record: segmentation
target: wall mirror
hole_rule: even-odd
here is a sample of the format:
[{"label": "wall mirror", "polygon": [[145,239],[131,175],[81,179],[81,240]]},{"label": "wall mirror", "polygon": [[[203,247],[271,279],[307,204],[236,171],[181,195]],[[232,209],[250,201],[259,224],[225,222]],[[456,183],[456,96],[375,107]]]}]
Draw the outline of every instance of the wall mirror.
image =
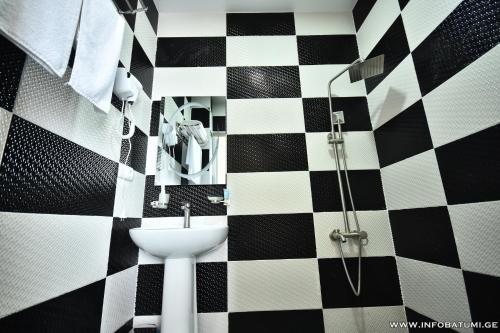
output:
[{"label": "wall mirror", "polygon": [[205,97],[182,96],[184,97],[163,97],[160,108],[155,185],[193,185],[226,184],[226,149],[227,145],[226,134],[226,98],[222,96]]}]

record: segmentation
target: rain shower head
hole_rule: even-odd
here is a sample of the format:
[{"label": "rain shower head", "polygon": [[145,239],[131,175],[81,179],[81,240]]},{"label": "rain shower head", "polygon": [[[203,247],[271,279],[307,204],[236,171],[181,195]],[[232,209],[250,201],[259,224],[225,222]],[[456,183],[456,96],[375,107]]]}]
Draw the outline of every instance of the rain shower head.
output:
[{"label": "rain shower head", "polygon": [[377,56],[355,64],[349,68],[349,74],[351,83],[361,80],[369,78],[384,73],[384,54]]}]

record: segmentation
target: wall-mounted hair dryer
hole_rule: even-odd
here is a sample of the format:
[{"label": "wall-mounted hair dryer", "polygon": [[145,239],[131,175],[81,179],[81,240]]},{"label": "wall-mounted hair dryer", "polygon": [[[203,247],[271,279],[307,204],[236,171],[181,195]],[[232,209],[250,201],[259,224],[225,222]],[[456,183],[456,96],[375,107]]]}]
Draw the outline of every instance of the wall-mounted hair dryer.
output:
[{"label": "wall-mounted hair dryer", "polygon": [[113,91],[116,96],[122,101],[122,111],[121,109],[124,118],[125,114],[125,106],[126,104],[129,112],[128,117],[130,121],[129,132],[126,134],[122,135],[122,139],[130,139],[134,135],[135,131],[135,123],[131,108],[131,106],[137,99],[142,88],[142,84],[130,73],[124,68],[118,68],[116,74]]}]

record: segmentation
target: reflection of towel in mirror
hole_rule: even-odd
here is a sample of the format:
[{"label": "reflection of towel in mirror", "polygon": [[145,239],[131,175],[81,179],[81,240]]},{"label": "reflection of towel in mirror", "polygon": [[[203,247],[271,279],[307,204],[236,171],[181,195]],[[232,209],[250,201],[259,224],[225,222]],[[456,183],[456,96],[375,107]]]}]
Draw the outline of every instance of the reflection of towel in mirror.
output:
[{"label": "reflection of towel in mirror", "polygon": [[[186,159],[185,161],[188,166],[188,173],[191,174],[201,171],[202,167],[202,149],[192,134],[189,138],[186,155]],[[189,184],[200,184],[201,176],[197,176],[190,179]]]}]

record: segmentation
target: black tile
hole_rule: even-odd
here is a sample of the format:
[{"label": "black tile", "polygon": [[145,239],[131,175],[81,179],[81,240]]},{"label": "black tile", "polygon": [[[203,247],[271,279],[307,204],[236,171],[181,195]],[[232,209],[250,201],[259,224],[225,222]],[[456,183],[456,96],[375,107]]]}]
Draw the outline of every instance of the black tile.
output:
[{"label": "black tile", "polygon": [[[407,307],[405,307],[406,314],[408,322],[417,323],[420,325],[432,325],[432,323],[436,321],[421,314]],[[411,333],[416,332],[425,332],[425,331],[429,332],[431,328],[409,328],[409,332]],[[440,330],[440,332],[456,332],[455,330],[444,328],[432,327],[432,330]]]},{"label": "black tile", "polygon": [[403,10],[407,4],[408,4],[409,0],[397,0],[399,1],[400,9]]},{"label": "black tile", "polygon": [[[372,127],[369,114],[367,101],[366,97],[334,97],[332,100],[333,111],[344,111],[345,122],[342,126],[343,131],[371,131]],[[304,114],[305,126],[306,132],[327,132],[331,131],[328,98],[302,98]]]},{"label": "black tile", "polygon": [[293,13],[229,13],[227,16],[227,36],[239,36],[262,35],[295,35],[294,17]]},{"label": "black tile", "polygon": [[8,111],[12,111],[13,110],[16,97],[23,70],[26,57],[26,54],[9,41],[4,37],[0,35],[0,49],[2,50],[0,53],[0,107]]},{"label": "black tile", "polygon": [[409,258],[452,267],[460,268],[460,264],[450,219],[448,212],[447,207],[430,207],[428,208],[423,208],[389,211],[390,222],[393,236],[396,255]]},{"label": "black tile", "polygon": [[159,329],[155,328],[134,328],[134,329],[133,333],[158,333],[159,331]]},{"label": "black tile", "polygon": [[[148,140],[148,136],[144,134],[136,125],[134,134],[130,140],[131,144],[131,148],[128,140],[122,140],[120,162],[125,163],[127,161],[126,165],[132,167],[136,171],[145,174],[146,159],[147,151]],[[125,134],[129,132],[129,123],[126,119],[123,132]],[[127,160],[127,156],[129,149],[131,149],[130,154]]]},{"label": "black tile", "polygon": [[115,217],[113,220],[113,225],[112,229],[108,263],[108,269],[107,274],[108,276],[133,266],[137,264],[138,260],[138,249],[132,240],[129,234],[129,230],[133,228],[137,228],[141,226],[141,218],[129,218],[123,219]]},{"label": "black tile", "polygon": [[455,204],[475,202],[499,200],[500,198],[500,156],[500,124],[440,147],[435,150],[442,180],[448,204]]},{"label": "black tile", "polygon": [[226,130],[226,117],[224,116],[213,116],[212,120],[213,122],[212,126],[214,131],[220,131],[225,132]]},{"label": "black tile", "polygon": [[197,308],[199,313],[216,312],[227,312],[227,262],[208,262],[206,263],[196,263],[196,284],[197,288],[196,292],[197,300]]},{"label": "black tile", "polygon": [[227,210],[225,205],[216,205],[212,204],[208,201],[207,196],[222,196],[225,185],[192,185],[186,186],[182,185],[166,186],[166,193],[170,194],[168,209],[153,209],[150,204],[152,201],[156,201],[161,190],[161,186],[154,186],[154,181],[155,175],[146,176],[146,182],[145,189],[143,217],[156,217],[183,216],[184,212],[180,208],[182,203],[187,202],[191,202],[191,216],[204,216],[227,215]]},{"label": "black tile", "polygon": [[156,35],[157,33],[158,23],[158,19],[159,15],[158,10],[155,5],[154,0],[144,0],[145,5],[149,8],[146,12],[148,19],[152,26],[155,33]]},{"label": "black tile", "polygon": [[353,16],[356,29],[357,32],[361,26],[375,4],[377,0],[358,0],[353,10]]},{"label": "black tile", "polygon": [[227,135],[227,173],[252,172],[292,171],[308,171],[307,153],[305,136],[302,132],[297,134],[274,134],[252,135]]},{"label": "black tile", "polygon": [[500,42],[500,24],[498,24],[498,18],[500,14],[500,2],[488,0],[465,0],[459,4],[451,14],[413,51],[413,58],[422,96],[424,96],[494,47]]},{"label": "black tile", "polygon": [[128,321],[114,333],[130,333],[133,329],[133,319],[131,319]]},{"label": "black tile", "polygon": [[367,58],[369,58],[384,54],[384,71],[382,74],[366,79],[365,83],[368,94],[394,70],[410,53],[409,45],[407,40],[402,18],[399,16],[394,22],[370,53]]},{"label": "black tile", "polygon": [[164,280],[164,264],[149,264],[147,265],[139,265],[137,285],[135,311],[135,316],[146,315],[161,315],[162,307],[163,282]]},{"label": "black tile", "polygon": [[150,125],[150,131],[149,135],[152,136],[158,136],[159,128],[160,115],[162,107],[161,105],[162,101],[153,101],[152,104],[151,118]]},{"label": "black tile", "polygon": [[0,211],[31,213],[112,216],[113,212],[118,164],[94,152],[65,139],[14,115],[11,124],[0,169]]},{"label": "black tile", "polygon": [[[354,202],[356,210],[381,210],[385,209],[385,203],[380,174],[380,170],[350,170],[349,177]],[[336,171],[311,171],[310,178],[314,212],[337,211],[342,211],[339,188]],[[344,177],[344,173],[342,170],[343,184],[345,190],[346,186]],[[348,199],[346,200],[348,210],[352,210]],[[346,191],[346,198],[348,197]]]},{"label": "black tile", "polygon": [[229,333],[305,333],[324,333],[323,314],[321,309],[315,310],[300,310],[278,311],[254,312],[239,312],[229,313]]},{"label": "black tile", "polygon": [[339,64],[350,64],[359,57],[356,39],[356,35],[323,35],[319,36],[297,36],[297,41],[299,60],[299,65]]},{"label": "black tile", "polygon": [[156,67],[201,67],[226,66],[226,37],[164,37],[158,38],[156,58]]},{"label": "black tile", "polygon": [[236,99],[255,98],[288,98],[301,97],[300,79],[298,66],[269,66],[265,67],[227,67],[227,92],[228,98]]},{"label": "black tile", "polygon": [[[185,97],[172,97],[172,99],[173,99],[177,106],[178,107],[180,107],[185,104]],[[190,102],[189,99],[188,97],[188,102]],[[185,111],[181,111],[182,113]]]},{"label": "black tile", "polygon": [[233,261],[240,260],[261,260],[278,259],[301,258],[316,258],[316,253],[314,227],[313,218],[312,214],[294,214],[282,215],[275,214],[271,215],[260,215],[228,216],[229,233],[228,236],[228,258]]},{"label": "black tile", "polygon": [[202,166],[204,167],[208,164],[210,157],[210,150],[208,149],[202,149]]},{"label": "black tile", "polygon": [[113,92],[112,96],[111,103],[115,108],[121,112],[122,108],[122,101],[118,98],[120,97],[116,96]]},{"label": "black tile", "polygon": [[[135,25],[135,21],[136,15],[123,15],[131,29],[134,31]],[[127,11],[130,10],[127,4],[127,0],[115,0],[115,4],[119,7],[119,9],[123,11]],[[136,9],[138,6],[138,0],[128,0],[130,3],[133,9]]]},{"label": "black tile", "polygon": [[380,166],[384,167],[433,148],[432,141],[422,101],[420,100],[374,131],[374,135],[376,143]]},{"label": "black tile", "polygon": [[[499,321],[500,315],[500,307],[497,306],[496,301],[497,296],[500,295],[500,277],[476,273],[475,272],[463,271],[464,279],[471,313],[472,321],[485,322]],[[488,332],[492,329],[475,329],[474,332]]]},{"label": "black tile", "polygon": [[[362,272],[361,279],[362,283],[362,287],[360,296],[355,296],[349,284],[340,258],[328,259],[319,259],[319,268],[323,308],[336,308],[378,306],[387,306],[402,305],[402,298],[400,290],[398,274],[394,257],[363,257],[361,266]],[[357,272],[358,267],[357,258],[346,258],[346,264],[356,286]]]},{"label": "black tile", "polygon": [[197,120],[201,122],[202,122],[204,128],[210,128],[210,117],[211,113],[207,112],[207,110],[203,108],[192,108],[191,111],[191,119],[193,120]]},{"label": "black tile", "polygon": [[140,81],[143,87],[144,92],[151,98],[152,96],[152,90],[154,71],[154,67],[153,65],[142,48],[135,36],[134,38],[132,50],[131,65],[130,72]]},{"label": "black tile", "polygon": [[100,330],[105,284],[105,280],[99,280],[99,281],[46,301],[0,319],[0,332],[44,333],[65,333],[69,331],[76,333],[100,332]]}]

